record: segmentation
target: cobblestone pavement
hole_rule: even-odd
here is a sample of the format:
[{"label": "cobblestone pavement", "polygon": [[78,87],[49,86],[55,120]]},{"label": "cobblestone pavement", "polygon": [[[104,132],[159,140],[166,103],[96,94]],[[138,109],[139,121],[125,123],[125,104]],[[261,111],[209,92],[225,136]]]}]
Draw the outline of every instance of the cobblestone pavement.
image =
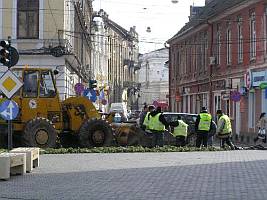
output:
[{"label": "cobblestone pavement", "polygon": [[40,199],[95,199],[104,200],[117,199],[121,200],[136,199],[162,199],[173,200],[177,199],[230,200],[266,200],[267,176],[267,151],[229,151],[225,152],[202,152],[180,153],[158,153],[104,154],[76,154],[54,155],[41,155],[41,165],[31,173],[23,176],[12,176],[9,181],[0,181],[0,199],[21,199],[25,200]]}]

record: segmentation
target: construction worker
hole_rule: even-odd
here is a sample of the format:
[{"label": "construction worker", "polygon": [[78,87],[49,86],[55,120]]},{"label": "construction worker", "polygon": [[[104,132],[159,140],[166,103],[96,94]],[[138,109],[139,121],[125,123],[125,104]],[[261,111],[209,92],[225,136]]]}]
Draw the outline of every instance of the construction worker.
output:
[{"label": "construction worker", "polygon": [[217,110],[216,115],[217,113],[218,120],[218,124],[216,132],[217,136],[221,139],[221,148],[225,148],[225,142],[232,150],[237,149],[238,149],[232,142],[230,137],[231,137],[232,132],[232,128],[230,119],[227,115],[222,112],[222,110]]},{"label": "construction worker", "polygon": [[211,128],[212,122],[212,118],[211,113],[210,115],[205,107],[202,107],[201,111],[196,120],[195,125],[196,133],[197,131],[196,147],[200,148],[203,144],[204,147],[207,147],[208,136]]},{"label": "construction worker", "polygon": [[161,109],[161,107],[156,107],[158,108],[150,113],[149,112],[148,119],[148,127],[151,132],[152,132],[153,136],[153,147],[158,146],[162,147],[164,144],[164,135],[165,127],[168,127],[169,125],[166,120],[162,114]]},{"label": "construction worker", "polygon": [[155,107],[152,105],[151,104],[148,108],[148,110],[145,116],[142,124],[141,127],[143,130],[149,130],[149,118],[148,117],[151,112],[155,110]]},{"label": "construction worker", "polygon": [[182,119],[181,121],[181,116],[178,116],[178,121],[171,122],[170,125],[172,130],[172,134],[176,139],[176,146],[182,147],[180,146],[185,146],[186,142],[187,135],[188,131],[188,124],[186,124]]}]

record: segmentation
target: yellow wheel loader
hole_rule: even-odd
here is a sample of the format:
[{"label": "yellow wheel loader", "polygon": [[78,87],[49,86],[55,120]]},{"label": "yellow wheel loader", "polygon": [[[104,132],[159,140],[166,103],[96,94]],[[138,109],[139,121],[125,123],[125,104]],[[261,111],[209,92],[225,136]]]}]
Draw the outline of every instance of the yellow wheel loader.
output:
[{"label": "yellow wheel loader", "polygon": [[[20,111],[16,119],[12,121],[14,134],[19,141],[19,144],[25,146],[35,146],[43,148],[52,147],[56,147],[58,136],[63,136],[67,134],[78,137],[78,146],[83,147],[108,146],[112,144],[113,140],[113,136],[112,129],[108,122],[102,120],[100,115],[90,100],[84,97],[71,97],[61,102],[55,84],[54,76],[55,72],[48,69],[12,69],[15,74],[21,79],[24,84],[20,90],[16,93],[12,99],[18,104]],[[7,124],[7,122],[1,120],[0,123]]]}]

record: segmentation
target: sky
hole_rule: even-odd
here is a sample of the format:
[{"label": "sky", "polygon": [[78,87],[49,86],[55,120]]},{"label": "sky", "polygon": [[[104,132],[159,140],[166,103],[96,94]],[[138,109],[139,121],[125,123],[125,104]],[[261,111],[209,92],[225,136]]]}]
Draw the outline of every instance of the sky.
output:
[{"label": "sky", "polygon": [[[184,25],[188,21],[188,17],[190,14],[190,5],[201,6],[205,5],[205,0],[179,0],[179,2],[175,4],[170,0],[93,0],[93,7],[94,11],[99,11],[97,10],[102,9],[108,13],[110,19],[118,24],[127,30],[130,30],[130,27],[136,26],[136,30],[139,35],[139,49],[140,53],[146,53],[154,50],[159,49],[164,47],[164,43],[178,32]],[[147,32],[147,27],[150,27],[151,32]]]}]

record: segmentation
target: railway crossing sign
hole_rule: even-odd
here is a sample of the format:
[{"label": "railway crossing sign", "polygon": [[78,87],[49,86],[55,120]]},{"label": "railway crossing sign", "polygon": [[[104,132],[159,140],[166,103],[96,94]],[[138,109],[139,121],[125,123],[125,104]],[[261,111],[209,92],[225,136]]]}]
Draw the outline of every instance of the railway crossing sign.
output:
[{"label": "railway crossing sign", "polygon": [[0,79],[0,89],[4,94],[6,97],[10,99],[22,86],[23,84],[20,80],[12,71],[9,70],[8,69]]},{"label": "railway crossing sign", "polygon": [[12,120],[16,118],[19,112],[19,108],[16,102],[11,100],[7,100],[3,102],[0,106],[0,113],[1,117],[5,120]]}]

